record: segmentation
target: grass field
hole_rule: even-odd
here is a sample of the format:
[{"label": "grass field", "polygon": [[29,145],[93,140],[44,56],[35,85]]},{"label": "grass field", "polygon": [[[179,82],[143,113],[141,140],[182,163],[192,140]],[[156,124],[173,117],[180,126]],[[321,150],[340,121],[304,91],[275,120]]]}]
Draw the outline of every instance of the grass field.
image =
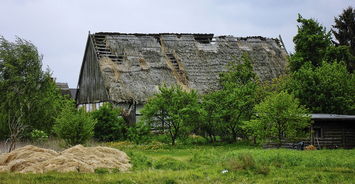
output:
[{"label": "grass field", "polygon": [[131,161],[134,166],[130,172],[123,173],[101,169],[92,174],[70,173],[23,174],[5,173],[0,173],[0,183],[65,183],[84,184],[105,183],[109,184],[128,183],[161,183],[165,184],[184,183],[283,183],[298,183],[302,184],[307,183],[355,183],[355,150],[326,150],[304,151],[277,149],[266,150],[254,147],[238,145],[180,145],[174,146],[158,143],[153,143],[146,145],[135,145],[125,142],[119,142],[115,143],[106,143],[106,146],[111,146],[124,151],[131,157]]}]

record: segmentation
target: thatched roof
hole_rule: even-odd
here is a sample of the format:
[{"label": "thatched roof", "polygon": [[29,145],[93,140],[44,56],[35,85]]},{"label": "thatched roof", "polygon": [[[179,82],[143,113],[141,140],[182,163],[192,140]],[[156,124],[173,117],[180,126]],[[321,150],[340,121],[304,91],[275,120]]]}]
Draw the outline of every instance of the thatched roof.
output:
[{"label": "thatched roof", "polygon": [[238,62],[238,60],[244,52],[249,53],[255,71],[262,80],[270,80],[284,73],[287,61],[287,53],[277,39],[273,39],[260,37],[247,37],[243,38],[230,36],[222,36],[214,37],[213,34],[172,34],[168,33],[156,34],[135,34],[113,33],[98,33],[89,35],[88,41],[94,46],[95,57],[98,62],[99,72],[98,76],[102,78],[102,82],[97,82],[96,88],[81,87],[82,85],[91,82],[83,82],[85,77],[82,73],[87,73],[83,63],[82,69],[79,81],[80,94],[79,103],[86,103],[98,101],[94,99],[96,95],[85,95],[83,89],[88,90],[97,90],[98,86],[104,87],[106,91],[106,97],[100,97],[101,101],[106,100],[120,103],[134,100],[140,103],[146,102],[149,97],[158,92],[158,86],[163,84],[170,85],[178,84],[187,89],[194,89],[201,93],[206,93],[220,88],[218,81],[220,72],[226,71],[226,64],[230,62]]}]

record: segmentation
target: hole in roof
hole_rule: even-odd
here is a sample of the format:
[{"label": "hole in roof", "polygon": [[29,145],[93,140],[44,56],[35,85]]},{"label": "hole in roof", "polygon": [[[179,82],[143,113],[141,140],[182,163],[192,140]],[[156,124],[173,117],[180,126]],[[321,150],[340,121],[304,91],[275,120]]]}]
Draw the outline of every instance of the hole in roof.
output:
[{"label": "hole in roof", "polygon": [[198,42],[202,44],[207,44],[211,43],[211,42],[213,38],[213,34],[194,34],[194,39]]}]

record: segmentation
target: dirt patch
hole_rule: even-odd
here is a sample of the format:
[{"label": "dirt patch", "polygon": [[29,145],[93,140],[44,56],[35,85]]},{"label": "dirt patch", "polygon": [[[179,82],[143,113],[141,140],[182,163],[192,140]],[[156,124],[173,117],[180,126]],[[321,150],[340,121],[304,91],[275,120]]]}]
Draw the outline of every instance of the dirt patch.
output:
[{"label": "dirt patch", "polygon": [[51,171],[62,172],[94,172],[98,168],[119,169],[119,171],[126,171],[130,169],[131,165],[129,162],[129,157],[123,152],[113,148],[105,147],[86,147],[79,145],[72,147],[61,152],[58,152],[48,149],[41,148],[29,145],[15,150],[9,153],[3,154],[0,155],[0,172],[16,172],[25,173],[29,172],[34,173],[42,173]]}]

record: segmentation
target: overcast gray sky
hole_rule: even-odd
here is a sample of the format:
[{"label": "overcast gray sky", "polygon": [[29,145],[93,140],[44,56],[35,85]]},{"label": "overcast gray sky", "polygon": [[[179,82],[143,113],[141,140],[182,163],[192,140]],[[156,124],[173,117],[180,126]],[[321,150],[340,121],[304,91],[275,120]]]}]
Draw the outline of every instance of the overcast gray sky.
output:
[{"label": "overcast gray sky", "polygon": [[50,68],[53,72],[53,76],[60,82],[68,82],[70,87],[76,87],[81,65],[88,32],[100,32],[107,31],[111,32],[142,33],[160,33],[164,32],[185,33],[213,33],[217,35],[251,36],[277,37],[280,33],[288,50],[293,51],[292,37],[297,33],[297,14],[299,13],[306,18],[314,18],[329,29],[334,22],[334,17],[339,15],[346,7],[355,5],[355,0],[148,0],[43,0],[0,0],[0,34],[12,42],[16,36],[29,40],[36,45],[43,56],[43,65]]}]

